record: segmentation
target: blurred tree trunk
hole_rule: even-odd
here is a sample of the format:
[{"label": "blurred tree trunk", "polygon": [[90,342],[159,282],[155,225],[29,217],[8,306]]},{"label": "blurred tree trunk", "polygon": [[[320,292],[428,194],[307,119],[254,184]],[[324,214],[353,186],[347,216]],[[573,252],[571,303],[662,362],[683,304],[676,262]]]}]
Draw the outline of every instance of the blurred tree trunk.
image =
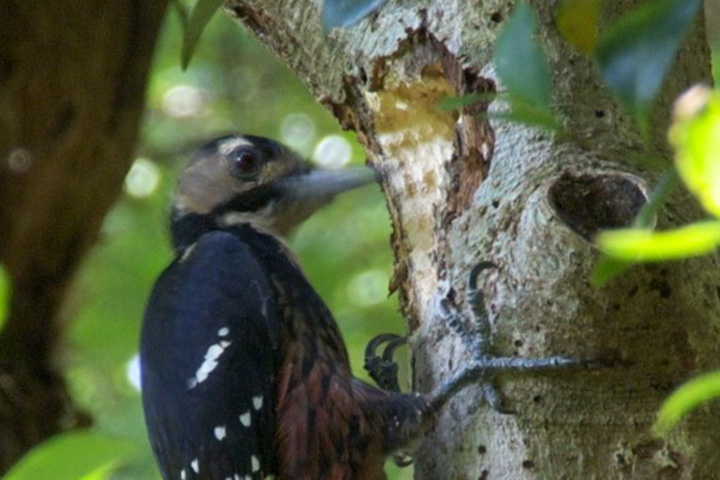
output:
[{"label": "blurred tree trunk", "polygon": [[60,311],[61,301],[82,257],[96,237],[105,214],[117,196],[131,161],[143,109],[145,86],[156,39],[167,2],[138,0],[77,2],[70,0],[23,1],[0,0],[0,195],[0,261],[10,277],[13,294],[0,339],[0,475],[27,450],[53,434],[88,423],[90,419],[73,405],[55,359],[64,321]]},{"label": "blurred tree trunk", "polygon": [[[716,256],[663,265],[636,267],[606,288],[592,288],[587,281],[599,255],[589,239],[610,220],[628,223],[659,175],[632,160],[645,149],[637,129],[600,81],[594,63],[565,45],[554,25],[555,2],[532,1],[542,24],[539,40],[547,47],[554,74],[554,103],[570,136],[560,139],[519,124],[485,119],[484,110],[498,108],[491,104],[458,114],[435,107],[444,98],[472,92],[492,92],[500,88],[491,61],[495,39],[510,13],[513,2],[437,0],[422,2],[390,2],[378,13],[353,28],[323,32],[318,1],[230,0],[226,6],[308,84],[318,99],[330,109],[345,128],[357,130],[373,164],[385,174],[383,184],[395,231],[392,242],[397,261],[393,286],[401,292],[403,309],[410,328],[417,390],[429,391],[466,359],[468,354],[438,311],[438,301],[452,294],[467,312],[465,298],[468,269],[483,259],[500,265],[481,279],[492,321],[495,354],[529,357],[561,355],[602,360],[608,368],[541,375],[504,376],[499,385],[516,415],[500,415],[484,405],[471,415],[480,400],[479,389],[471,388],[448,407],[422,445],[415,465],[419,479],[627,478],[713,478],[720,469],[720,414],[709,408],[695,412],[666,441],[652,438],[649,430],[661,401],[681,382],[700,371],[716,368],[720,357],[720,273]],[[654,115],[654,154],[669,158],[665,138],[672,101],[683,89],[696,82],[710,82],[709,49],[699,20],[679,55]],[[683,223],[699,215],[691,199],[677,194],[657,220],[661,227]],[[615,16],[640,2],[617,0],[602,2],[605,14]]]}]

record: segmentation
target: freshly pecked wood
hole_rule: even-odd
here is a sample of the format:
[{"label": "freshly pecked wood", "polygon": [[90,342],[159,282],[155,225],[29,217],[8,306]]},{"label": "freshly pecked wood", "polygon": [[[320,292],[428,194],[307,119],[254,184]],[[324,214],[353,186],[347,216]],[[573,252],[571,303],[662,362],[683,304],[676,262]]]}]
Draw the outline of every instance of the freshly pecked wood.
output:
[{"label": "freshly pecked wood", "polygon": [[[601,360],[603,368],[541,376],[503,377],[499,385],[515,415],[500,415],[482,403],[476,388],[452,403],[420,448],[415,464],[418,478],[528,479],[533,478],[711,478],[719,469],[720,416],[715,408],[701,409],[689,416],[666,441],[652,438],[649,430],[661,402],[681,381],[718,366],[720,304],[717,293],[720,277],[716,255],[670,264],[637,267],[603,289],[589,286],[588,278],[599,255],[590,240],[599,229],[628,223],[661,175],[635,160],[644,147],[638,130],[600,81],[595,64],[565,44],[554,26],[555,2],[532,1],[542,24],[539,38],[549,53],[554,80],[553,103],[570,135],[565,139],[481,114],[506,108],[499,104],[481,105],[459,114],[435,108],[442,98],[473,92],[493,92],[501,89],[491,61],[494,42],[511,10],[512,2],[494,0],[483,2],[458,1],[392,2],[353,28],[323,32],[319,1],[230,0],[226,7],[296,72],[345,128],[357,130],[373,165],[384,173],[383,185],[394,228],[393,246],[397,260],[392,288],[399,290],[411,333],[416,389],[428,391],[466,359],[468,354],[439,314],[439,301],[450,295],[463,305],[468,270],[480,260],[491,260],[500,266],[482,278],[494,333],[492,343],[496,354],[536,357],[560,354]],[[691,84],[710,81],[709,51],[700,20],[681,50],[654,112],[652,153],[670,158],[665,139],[672,99]],[[686,223],[700,215],[692,199],[677,193],[656,220],[661,228]],[[619,0],[603,3],[605,14],[615,16],[640,2]]]}]

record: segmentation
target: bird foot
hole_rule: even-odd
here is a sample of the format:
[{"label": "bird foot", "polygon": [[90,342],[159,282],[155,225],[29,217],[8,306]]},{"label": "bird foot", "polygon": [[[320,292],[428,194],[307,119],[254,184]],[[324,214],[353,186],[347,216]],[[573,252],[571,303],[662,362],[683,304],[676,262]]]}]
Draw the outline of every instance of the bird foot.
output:
[{"label": "bird foot", "polygon": [[[406,337],[390,333],[379,335],[373,338],[368,344],[365,351],[365,361],[364,368],[379,387],[387,391],[396,392],[400,392],[398,377],[398,366],[393,357],[395,350],[401,346],[407,343]],[[382,344],[386,344],[381,356],[376,352]]]},{"label": "bird foot", "polygon": [[479,274],[488,269],[498,267],[493,263],[486,260],[477,264],[471,272],[468,284],[468,300],[472,314],[470,327],[465,323],[465,319],[458,308],[448,298],[441,301],[441,309],[449,326],[457,333],[472,355],[471,361],[450,379],[438,388],[431,396],[431,403],[435,408],[439,408],[461,389],[470,384],[479,383],[484,397],[491,407],[499,413],[510,414],[515,412],[504,405],[503,397],[496,385],[496,377],[502,373],[515,373],[549,371],[561,368],[587,366],[596,362],[559,356],[540,358],[501,357],[489,353],[491,329],[483,292],[478,288],[477,281]]}]

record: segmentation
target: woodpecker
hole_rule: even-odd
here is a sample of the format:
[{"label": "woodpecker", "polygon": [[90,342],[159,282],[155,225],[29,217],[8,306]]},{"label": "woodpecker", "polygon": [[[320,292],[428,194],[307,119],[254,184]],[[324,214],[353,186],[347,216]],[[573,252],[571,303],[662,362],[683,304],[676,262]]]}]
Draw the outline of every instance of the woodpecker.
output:
[{"label": "woodpecker", "polygon": [[[345,345],[332,314],[305,276],[283,239],[293,228],[340,193],[375,181],[371,170],[326,171],[313,168],[293,151],[270,139],[253,136],[229,135],[208,143],[195,154],[179,180],[171,215],[171,230],[176,258],[155,283],[145,314],[140,348],[143,405],[151,445],[164,479],[246,480],[273,477],[283,479],[371,480],[386,478],[383,468],[386,457],[397,452],[423,433],[437,412],[458,390],[471,383],[483,384],[483,393],[499,408],[491,381],[498,371],[538,370],[577,363],[561,356],[539,359],[497,358],[484,354],[484,345],[468,339],[470,347],[477,350],[471,362],[430,394],[400,393],[391,363],[392,352],[401,342],[394,336],[381,336],[368,347],[368,369],[385,389],[372,386],[352,376]],[[458,310],[448,301],[443,304],[451,325],[460,325]],[[477,295],[476,275],[490,264],[483,263],[471,275],[471,294]],[[374,350],[387,341],[384,358],[374,357]]]}]

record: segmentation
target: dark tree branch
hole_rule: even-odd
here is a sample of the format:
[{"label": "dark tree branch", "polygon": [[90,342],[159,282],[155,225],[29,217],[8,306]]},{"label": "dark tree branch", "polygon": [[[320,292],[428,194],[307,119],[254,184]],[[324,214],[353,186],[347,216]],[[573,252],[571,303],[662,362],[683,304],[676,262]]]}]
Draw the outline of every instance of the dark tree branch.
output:
[{"label": "dark tree branch", "polygon": [[9,314],[0,337],[0,474],[32,446],[58,432],[89,423],[89,419],[75,409],[54,361],[63,329],[60,312],[61,303],[84,254],[94,242],[106,212],[118,196],[132,157],[144,104],[145,87],[156,39],[166,6],[165,0],[147,2],[140,0],[78,2],[63,0],[24,2],[0,0],[0,86],[0,259],[11,277],[12,293]]}]

